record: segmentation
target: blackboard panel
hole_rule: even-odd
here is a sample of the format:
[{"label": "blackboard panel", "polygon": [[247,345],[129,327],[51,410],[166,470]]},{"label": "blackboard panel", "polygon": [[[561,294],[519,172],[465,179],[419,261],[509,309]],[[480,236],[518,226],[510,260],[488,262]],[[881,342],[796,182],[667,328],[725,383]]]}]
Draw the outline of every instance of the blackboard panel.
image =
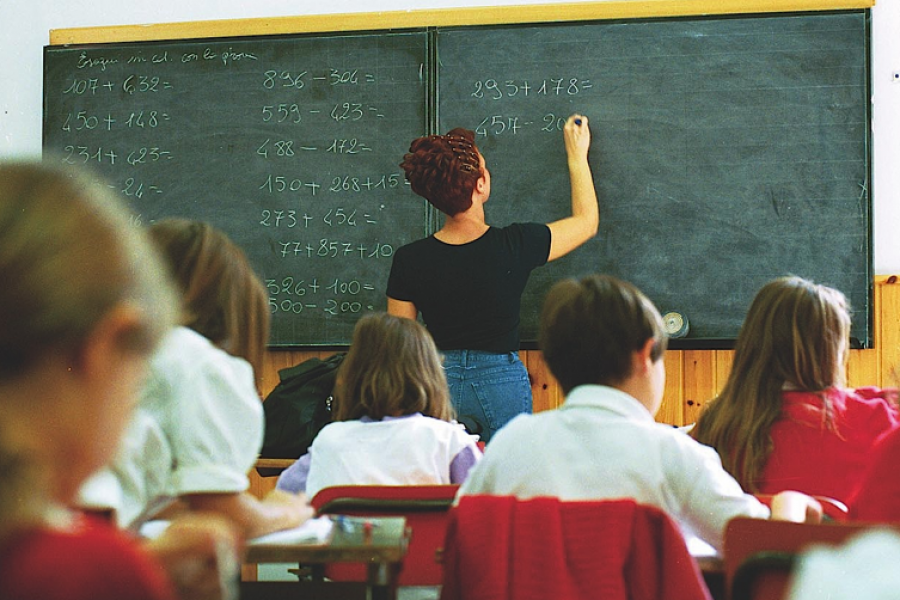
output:
[{"label": "blackboard panel", "polygon": [[208,220],[228,233],[244,248],[269,289],[273,314],[272,345],[336,345],[349,343],[354,323],[363,311],[385,308],[384,287],[394,249],[425,234],[425,208],[408,190],[399,167],[398,149],[426,131],[425,32],[407,32],[280,38],[257,38],[45,48],[44,149],[61,161],[91,164],[131,201],[136,221],[146,224],[166,215]]},{"label": "blackboard panel", "polygon": [[475,130],[492,175],[492,195],[486,207],[489,222],[500,225],[521,220],[548,222],[569,214],[569,185],[560,125],[569,114],[580,111],[590,117],[594,140],[590,157],[601,203],[600,234],[583,247],[534,273],[523,302],[522,340],[535,341],[542,297],[557,278],[601,271],[630,280],[644,290],[663,312],[680,311],[689,318],[691,339],[734,339],[755,291],[770,278],[792,273],[842,289],[856,309],[852,333],[864,347],[870,344],[870,196],[868,76],[868,13],[855,11],[730,18],[696,18],[438,30],[440,131],[461,125]]}]

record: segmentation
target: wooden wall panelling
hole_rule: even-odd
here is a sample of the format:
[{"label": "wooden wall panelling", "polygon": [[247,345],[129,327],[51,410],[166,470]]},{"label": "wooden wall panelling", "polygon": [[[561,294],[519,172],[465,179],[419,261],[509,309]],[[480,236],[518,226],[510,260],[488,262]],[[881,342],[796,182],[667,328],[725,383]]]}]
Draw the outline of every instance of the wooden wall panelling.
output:
[{"label": "wooden wall panelling", "polygon": [[659,422],[680,426],[685,424],[684,405],[683,406],[684,390],[683,351],[677,351],[668,350],[664,356],[666,379],[662,404],[655,418]]},{"label": "wooden wall panelling", "polygon": [[716,395],[716,373],[715,362],[716,356],[715,351],[701,350],[686,350],[683,354],[684,392],[683,396],[684,406],[684,424],[695,423],[703,405]]},{"label": "wooden wall panelling", "polygon": [[874,349],[855,349],[850,351],[847,367],[847,385],[850,387],[856,387],[876,385],[880,385],[881,378],[879,374],[879,370],[878,352]]},{"label": "wooden wall panelling", "polygon": [[564,398],[560,387],[543,358],[539,350],[522,351],[520,355],[529,373],[533,396],[533,412],[555,409],[563,402]]},{"label": "wooden wall panelling", "polygon": [[734,350],[715,350],[716,360],[715,367],[716,377],[715,395],[721,392],[730,374],[734,356]]},{"label": "wooden wall panelling", "polygon": [[880,313],[877,313],[876,322],[879,326],[879,334],[876,340],[876,345],[880,347],[881,385],[885,387],[900,387],[900,279],[897,275],[883,278],[881,285],[877,285],[881,292],[880,305]]}]

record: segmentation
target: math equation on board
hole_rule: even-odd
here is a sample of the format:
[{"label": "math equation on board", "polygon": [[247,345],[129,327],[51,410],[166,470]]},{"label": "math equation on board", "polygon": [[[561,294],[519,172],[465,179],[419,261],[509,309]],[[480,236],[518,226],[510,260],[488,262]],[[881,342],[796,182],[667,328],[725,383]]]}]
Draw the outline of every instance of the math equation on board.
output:
[{"label": "math equation on board", "polygon": [[205,220],[224,230],[244,249],[267,288],[273,320],[272,345],[323,345],[348,343],[355,322],[363,312],[385,309],[385,285],[395,249],[425,234],[424,204],[411,193],[398,165],[411,140],[425,133],[426,82],[422,78],[425,44],[420,33],[394,35],[317,37],[119,44],[47,48],[45,54],[44,149],[47,157],[69,165],[88,165],[129,201],[135,226],[144,226],[167,216]]}]

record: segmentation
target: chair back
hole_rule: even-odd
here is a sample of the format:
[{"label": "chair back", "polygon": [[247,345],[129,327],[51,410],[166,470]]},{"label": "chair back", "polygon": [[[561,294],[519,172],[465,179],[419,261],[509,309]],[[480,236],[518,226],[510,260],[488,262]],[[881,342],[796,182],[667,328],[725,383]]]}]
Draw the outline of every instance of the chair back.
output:
[{"label": "chair back", "polygon": [[[436,586],[441,584],[443,577],[443,568],[441,562],[449,513],[459,485],[445,485],[352,485],[328,487],[319,491],[310,502],[318,515],[335,514],[358,516],[405,516],[411,532],[409,547],[399,579],[399,586]],[[335,581],[366,581],[366,564],[332,564],[325,568],[325,576]]]},{"label": "chair back", "polygon": [[542,600],[548,598],[563,600],[602,598],[606,600],[709,600],[710,595],[696,562],[689,553],[682,534],[667,515],[657,508],[638,504],[632,500],[568,501],[545,497],[520,500],[510,496],[473,495],[463,497],[451,511],[447,532],[441,600]]},{"label": "chair back", "polygon": [[[811,545],[838,545],[853,536],[880,524],[856,522],[825,522],[817,524],[740,517],[730,521],[726,528],[724,543],[724,553],[726,586],[730,600],[781,600],[786,598],[790,578],[799,555]],[[894,527],[900,530],[900,523]]]}]

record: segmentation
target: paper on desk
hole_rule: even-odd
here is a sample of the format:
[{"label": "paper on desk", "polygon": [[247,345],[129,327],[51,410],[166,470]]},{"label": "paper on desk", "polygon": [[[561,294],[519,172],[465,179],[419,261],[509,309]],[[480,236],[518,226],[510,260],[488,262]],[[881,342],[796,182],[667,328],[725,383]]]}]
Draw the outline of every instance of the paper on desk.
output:
[{"label": "paper on desk", "polygon": [[285,544],[289,543],[320,544],[327,542],[332,531],[333,524],[330,518],[325,516],[308,520],[298,527],[279,531],[251,539],[248,544],[252,545],[263,544]]}]

